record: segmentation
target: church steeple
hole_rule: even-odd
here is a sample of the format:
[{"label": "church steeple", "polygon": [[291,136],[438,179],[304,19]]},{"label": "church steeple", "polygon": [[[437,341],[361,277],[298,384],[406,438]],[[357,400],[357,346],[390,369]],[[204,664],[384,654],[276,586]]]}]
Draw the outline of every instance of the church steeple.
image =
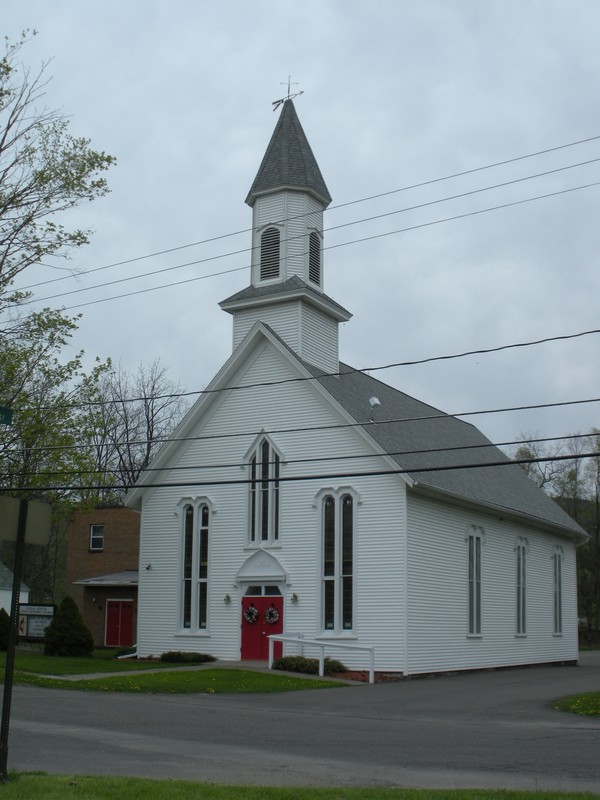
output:
[{"label": "church steeple", "polygon": [[331,202],[331,197],[298,117],[292,100],[288,99],[283,104],[282,111],[258,171],[246,200],[247,205],[253,206],[258,196],[284,189],[308,191],[325,209]]},{"label": "church steeple", "polygon": [[322,244],[323,240],[323,212],[331,202],[331,197],[295,110],[292,100],[287,98],[268,146],[246,200],[253,213],[251,279],[249,287],[219,304],[234,317],[234,349],[257,320],[268,324],[304,359],[328,371],[338,371],[338,325],[352,315],[323,292]]}]

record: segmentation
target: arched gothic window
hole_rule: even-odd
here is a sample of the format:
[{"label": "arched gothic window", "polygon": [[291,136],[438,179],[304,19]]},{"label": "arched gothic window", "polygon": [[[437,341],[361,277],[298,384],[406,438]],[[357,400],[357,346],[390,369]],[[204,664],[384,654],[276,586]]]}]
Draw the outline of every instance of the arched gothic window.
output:
[{"label": "arched gothic window", "polygon": [[353,624],[353,570],[354,532],[354,500],[351,494],[346,493],[340,496],[326,495],[323,499],[323,593],[322,599],[323,609],[323,627],[325,631],[342,632],[352,630]]},{"label": "arched gothic window", "polygon": [[273,543],[278,541],[279,537],[280,466],[280,456],[265,437],[258,443],[250,458],[250,543]]},{"label": "arched gothic window", "polygon": [[188,504],[184,507],[183,516],[182,580],[181,623],[183,629],[196,630],[205,630],[207,626],[207,613],[209,510],[208,506],[204,503],[197,506]]},{"label": "arched gothic window", "polygon": [[269,227],[261,234],[260,265],[260,281],[269,280],[279,277],[280,265],[280,233],[278,229],[274,227]]}]

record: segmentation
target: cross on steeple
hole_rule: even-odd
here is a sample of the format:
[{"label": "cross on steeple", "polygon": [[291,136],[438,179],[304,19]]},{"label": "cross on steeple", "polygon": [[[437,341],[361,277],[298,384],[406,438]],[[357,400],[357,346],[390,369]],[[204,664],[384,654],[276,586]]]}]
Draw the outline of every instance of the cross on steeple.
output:
[{"label": "cross on steeple", "polygon": [[291,81],[291,76],[288,76],[288,80],[285,82],[281,82],[280,81],[281,85],[287,86],[287,97],[282,98],[272,103],[273,107],[273,111],[280,107],[286,100],[290,100],[304,93],[300,91],[293,94],[291,92],[291,86],[299,83]]}]

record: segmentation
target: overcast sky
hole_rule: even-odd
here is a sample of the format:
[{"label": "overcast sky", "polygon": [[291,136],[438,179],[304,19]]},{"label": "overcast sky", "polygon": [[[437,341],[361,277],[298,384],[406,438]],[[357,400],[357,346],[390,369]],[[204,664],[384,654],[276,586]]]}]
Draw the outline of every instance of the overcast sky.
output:
[{"label": "overcast sky", "polygon": [[[600,158],[600,139],[451,179],[441,178],[600,136],[600,2],[593,0],[280,0],[276,3],[259,0],[104,0],[101,4],[71,0],[3,0],[2,29],[14,42],[23,28],[35,28],[39,34],[21,53],[32,70],[51,57],[46,106],[61,109],[71,118],[71,130],[119,159],[108,175],[112,193],[75,213],[66,223],[94,229],[93,242],[72,261],[82,275],[33,289],[41,305],[61,306],[83,315],[73,345],[86,351],[86,364],[109,357],[130,371],[159,357],[171,378],[189,390],[202,390],[231,353],[231,318],[217,303],[248,285],[251,211],[244,202],[277,120],[271,102],[287,94],[288,75],[292,77],[296,109],[334,201],[326,216],[325,291],[355,315],[340,331],[340,356],[346,363],[363,368],[600,329],[600,185],[481,213],[476,212],[600,181],[600,161],[483,192],[479,189]],[[571,340],[418,366],[399,367],[371,374],[449,413],[600,398],[598,333]],[[552,409],[467,417],[494,441],[508,441],[527,431],[555,437],[600,427],[599,403]],[[62,276],[62,272],[35,269],[24,274],[20,286]],[[85,275],[88,270],[194,243],[200,244]],[[112,282],[171,267],[170,271],[117,284]],[[476,189],[467,197],[438,202]]]}]

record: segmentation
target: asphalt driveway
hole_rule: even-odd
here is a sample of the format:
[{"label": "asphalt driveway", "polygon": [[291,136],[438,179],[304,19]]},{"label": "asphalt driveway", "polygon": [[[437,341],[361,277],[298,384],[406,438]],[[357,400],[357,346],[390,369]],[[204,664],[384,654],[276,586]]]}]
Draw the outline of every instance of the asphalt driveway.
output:
[{"label": "asphalt driveway", "polygon": [[273,695],[201,695],[193,696],[109,695],[14,687],[9,758],[9,770],[44,770],[51,773],[125,775],[271,785],[474,787],[580,790],[600,793],[600,719],[579,717],[552,710],[550,701],[565,694],[600,690],[600,652],[583,654],[579,666],[542,667],[461,674],[392,683]]}]

